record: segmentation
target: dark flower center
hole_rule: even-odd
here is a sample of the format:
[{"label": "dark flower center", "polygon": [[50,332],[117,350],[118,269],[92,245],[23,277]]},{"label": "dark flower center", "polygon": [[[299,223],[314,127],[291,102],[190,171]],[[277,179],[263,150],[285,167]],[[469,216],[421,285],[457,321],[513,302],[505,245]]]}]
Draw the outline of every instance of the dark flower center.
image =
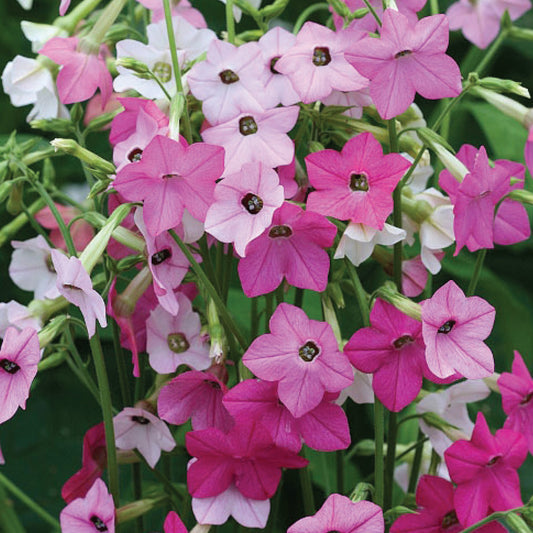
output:
[{"label": "dark flower center", "polygon": [[217,381],[213,381],[208,379],[205,379],[204,382],[205,383],[209,384],[213,389],[217,390],[221,390],[221,386],[220,385]]},{"label": "dark flower center", "polygon": [[263,207],[263,203],[262,199],[258,196],[252,193],[248,193],[242,198],[241,203],[243,206],[250,214],[255,215],[261,211]]},{"label": "dark flower center", "polygon": [[170,249],[166,248],[153,254],[151,257],[151,263],[156,266],[162,263],[166,260],[170,258],[172,254]]},{"label": "dark flower center", "polygon": [[520,404],[524,405],[530,402],[533,397],[533,392],[531,392],[525,396],[521,401]]},{"label": "dark flower center", "polygon": [[310,362],[314,360],[320,353],[320,349],[313,341],[309,341],[299,348],[299,356],[302,360],[306,362]]},{"label": "dark flower center", "polygon": [[139,424],[144,425],[148,425],[150,422],[150,420],[142,416],[136,415],[135,415],[131,417],[131,420]]},{"label": "dark flower center", "polygon": [[446,322],[438,329],[438,333],[440,333],[447,334],[451,332],[456,322],[455,320],[450,320]]},{"label": "dark flower center", "polygon": [[51,255],[48,255],[46,259],[46,264],[47,270],[51,273],[56,273],[56,272]]},{"label": "dark flower center", "polygon": [[412,54],[412,51],[407,49],[406,49],[395,54],[394,58],[397,59],[399,58],[408,56]]},{"label": "dark flower center", "polygon": [[94,515],[90,517],[90,520],[93,524],[95,529],[99,532],[104,532],[108,531],[108,527],[106,525],[98,516]]},{"label": "dark flower center", "polygon": [[169,179],[178,178],[181,176],[177,173],[167,173],[169,174],[164,174],[162,175],[162,179]]},{"label": "dark flower center", "polygon": [[74,285],[70,284],[63,284],[63,288],[69,289],[77,291],[82,291],[82,289]]},{"label": "dark flower center", "polygon": [[350,189],[353,191],[361,191],[365,192],[369,190],[368,178],[366,174],[362,173],[352,173],[350,176]]},{"label": "dark flower center", "polygon": [[487,462],[487,466],[491,466],[499,462],[502,457],[501,455],[497,455],[493,457],[492,457],[488,463]]},{"label": "dark flower center", "polygon": [[405,335],[401,337],[400,337],[393,341],[393,345],[396,349],[400,349],[404,347],[405,345],[413,343],[414,341],[413,337],[410,335]]},{"label": "dark flower center", "polygon": [[10,360],[6,359],[1,359],[0,362],[0,368],[1,368],[8,373],[12,374],[16,374],[20,369],[20,366],[16,363]]},{"label": "dark flower center", "polygon": [[128,160],[131,162],[137,162],[141,160],[143,151],[139,148],[134,148],[128,155]]},{"label": "dark flower center", "polygon": [[312,60],[313,64],[318,67],[328,65],[331,61],[331,56],[328,47],[315,47],[313,51],[313,55]]},{"label": "dark flower center", "polygon": [[220,80],[221,78],[222,83],[229,85],[238,82],[240,78],[239,77],[235,72],[229,69],[228,69],[221,71],[219,74]]},{"label": "dark flower center", "polygon": [[277,57],[273,57],[270,62],[270,71],[274,74],[281,74],[275,68],[276,63],[277,63],[280,58],[280,56],[275,56]]},{"label": "dark flower center", "polygon": [[269,232],[269,237],[274,238],[285,237],[285,238],[289,237],[293,234],[292,230],[289,226],[285,225],[278,225],[272,227]]},{"label": "dark flower center", "polygon": [[442,529],[447,529],[459,523],[455,510],[452,510],[445,515],[442,521],[442,526],[441,524]]},{"label": "dark flower center", "polygon": [[172,76],[172,69],[170,64],[163,62],[157,62],[154,66],[152,70],[154,75],[163,83],[169,82]]},{"label": "dark flower center", "polygon": [[258,129],[257,124],[252,116],[244,116],[239,121],[239,130],[242,135],[245,136],[251,135],[257,133]]},{"label": "dark flower center", "polygon": [[186,337],[183,333],[172,333],[167,336],[167,343],[170,350],[175,353],[182,353],[186,351],[190,348],[190,344]]}]

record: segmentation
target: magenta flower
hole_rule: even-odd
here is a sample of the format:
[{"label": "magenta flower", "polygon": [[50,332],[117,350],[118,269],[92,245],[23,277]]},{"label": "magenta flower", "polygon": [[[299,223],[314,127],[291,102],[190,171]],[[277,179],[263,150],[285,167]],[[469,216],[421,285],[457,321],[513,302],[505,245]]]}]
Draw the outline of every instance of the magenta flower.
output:
[{"label": "magenta flower", "polygon": [[528,138],[527,139],[524,150],[524,154],[525,160],[529,171],[533,176],[533,124],[529,130]]},{"label": "magenta flower", "polygon": [[46,42],[46,43],[39,53],[46,56],[56,63],[62,66],[56,81],[60,99],[63,104],[68,104],[85,101],[92,97],[98,88],[102,94],[102,103],[104,107],[112,93],[112,78],[106,65],[105,60],[106,48],[102,46],[98,54],[88,54],[78,50],[79,41],[77,37],[64,38],[60,37],[55,37]]},{"label": "magenta flower", "polygon": [[222,403],[222,399],[227,391],[227,387],[216,376],[209,372],[190,371],[180,374],[162,388],[158,398],[158,413],[162,419],[174,425],[180,425],[191,419],[193,430],[200,430],[213,427],[226,432],[233,426],[233,419]]},{"label": "magenta flower", "polygon": [[169,452],[175,448],[176,443],[165,423],[156,416],[140,408],[130,408],[125,408],[113,418],[113,422],[115,435],[115,442],[118,449],[129,450],[137,449],[144,458],[151,468],[154,468],[160,457],[162,450]]},{"label": "magenta flower", "polygon": [[[505,160],[495,160],[494,167],[490,165],[485,148],[481,147],[479,151],[473,146],[463,145],[456,156],[470,172],[460,184],[448,170],[441,171],[438,184],[447,192],[454,207],[454,231],[457,243],[455,255],[465,246],[472,252],[482,248],[493,248],[495,244],[509,245],[527,239],[530,235],[530,225],[526,210],[520,202],[509,199],[502,200],[512,189],[523,188],[524,167],[520,164]],[[511,186],[510,180],[514,177],[523,180]],[[501,202],[496,213],[496,206]]]},{"label": "magenta flower", "polygon": [[223,148],[202,143],[198,143],[185,147],[173,140],[162,136],[156,136],[144,150],[141,161],[127,165],[118,172],[113,185],[126,200],[135,202],[144,201],[143,215],[147,228],[151,235],[156,236],[165,231],[179,225],[182,221],[185,207],[196,220],[204,221],[208,209],[212,202],[216,180],[221,176],[223,169]]},{"label": "magenta flower", "polygon": [[494,370],[494,360],[490,348],[483,342],[489,335],[493,327],[495,316],[495,309],[483,299],[475,296],[467,297],[454,281],[449,281],[435,292],[431,299],[421,302],[422,308],[422,333],[426,348],[426,360],[430,370],[439,378],[445,378],[457,373],[469,379],[476,379],[490,376]]},{"label": "magenta flower", "polygon": [[167,514],[164,524],[164,533],[188,533],[187,529],[180,518],[176,512],[172,511]]},{"label": "magenta flower", "polygon": [[271,223],[274,212],[284,202],[284,192],[276,172],[260,163],[245,163],[240,172],[225,177],[216,187],[214,193],[215,201],[208,210],[205,222],[205,230],[222,242],[233,242],[237,253],[244,258],[247,244],[260,235]]},{"label": "magenta flower", "polygon": [[490,432],[483,414],[478,413],[471,440],[458,440],[444,452],[445,460],[452,480],[457,486],[454,498],[455,508],[460,522],[467,527],[479,521],[492,512],[502,511],[523,505],[520,493],[520,483],[517,470],[526,458],[528,452],[526,441],[520,433],[505,429],[498,430],[494,436]]},{"label": "magenta flower", "polygon": [[24,410],[28,399],[31,384],[37,373],[37,366],[41,356],[37,332],[32,328],[26,328],[19,332],[15,327],[10,327],[6,330],[0,350],[0,424],[11,418],[20,406]]},{"label": "magenta flower", "polygon": [[350,220],[355,223],[361,223],[381,230],[393,209],[392,192],[411,163],[399,154],[383,155],[382,147],[371,133],[362,133],[349,140],[344,146],[341,153],[328,149],[313,153],[305,157],[310,183],[316,190],[310,193],[307,204],[308,210],[313,211],[342,220]]},{"label": "magenta flower", "polygon": [[250,297],[268,293],[276,289],[285,277],[290,285],[322,292],[326,288],[330,264],[329,257],[325,249],[332,246],[336,233],[336,227],[321,215],[303,210],[298,206],[285,202],[274,214],[271,225],[258,237],[248,244],[245,257],[240,260],[238,267],[239,275],[245,294]]},{"label": "magenta flower", "polygon": [[289,78],[295,90],[300,96],[302,102],[307,104],[328,97],[333,90],[348,91],[358,90],[368,86],[368,80],[352,67],[346,59],[344,53],[350,42],[350,36],[342,31],[337,33],[324,26],[311,22],[306,22],[297,35],[295,45],[282,55],[275,65],[275,69]]},{"label": "magenta flower", "polygon": [[191,431],[186,434],[186,447],[190,455],[198,459],[191,464],[187,474],[187,483],[190,494],[196,498],[206,498],[218,495],[227,489],[233,481],[241,494],[248,498],[259,500],[270,498],[274,495],[280,480],[282,468],[302,468],[309,462],[295,453],[275,445],[268,431],[259,424],[247,419],[240,419],[227,435],[217,428],[210,428],[198,431]]},{"label": "magenta flower", "polygon": [[320,509],[315,515],[301,519],[288,528],[287,533],[330,533],[334,531],[341,533],[385,533],[385,527],[383,513],[380,507],[367,501],[352,502],[348,497],[338,494],[331,494],[324,503]]},{"label": "magenta flower", "polygon": [[330,451],[344,449],[348,447],[351,441],[347,418],[342,408],[331,400],[335,399],[336,395],[327,393],[317,407],[299,418],[295,418],[279,399],[277,392],[277,384],[256,380],[249,379],[238,384],[224,395],[223,404],[235,418],[249,416],[256,420],[268,429],[274,441],[277,446],[299,452],[302,446],[302,439],[309,448],[321,451]]},{"label": "magenta flower", "polygon": [[64,16],[70,5],[71,0],[61,0],[59,11],[60,16]]},{"label": "magenta flower", "polygon": [[530,453],[533,453],[533,380],[522,357],[518,351],[515,351],[512,369],[512,373],[503,372],[497,381],[501,392],[503,408],[507,416],[504,426],[504,428],[520,433],[525,437]]},{"label": "magenta flower", "polygon": [[61,252],[57,250],[52,250],[51,255],[54,268],[57,273],[56,285],[59,293],[67,299],[71,303],[79,307],[86,323],[89,339],[94,335],[96,328],[96,319],[102,327],[107,327],[106,310],[102,297],[92,288],[92,280],[80,261],[77,257],[67,257]]},{"label": "magenta flower", "polygon": [[104,482],[100,479],[96,479],[93,485],[84,498],[77,498],[70,503],[61,511],[60,518],[61,530],[65,533],[93,533],[96,531],[111,533],[115,533],[115,509],[112,496],[110,495]]},{"label": "magenta flower", "polygon": [[337,342],[330,324],[309,319],[304,311],[290,304],[281,303],[271,317],[269,325],[271,333],[262,335],[254,340],[244,355],[242,361],[257,377],[266,381],[277,382],[279,398],[294,417],[299,418],[321,404],[325,392],[337,393],[353,382],[353,373],[347,357],[339,351]]},{"label": "magenta flower", "polygon": [[299,112],[299,107],[295,106],[280,107],[264,111],[253,111],[247,110],[225,122],[204,130],[202,134],[203,140],[211,144],[224,147],[225,153],[225,175],[238,172],[245,163],[260,162],[270,168],[290,164],[294,157],[294,143],[287,134],[295,126]]},{"label": "magenta flower", "polygon": [[429,370],[425,360],[425,346],[422,337],[422,323],[406,315],[387,302],[377,299],[370,314],[371,327],[363,328],[355,332],[343,349],[355,368],[363,372],[373,374],[372,388],[379,399],[390,411],[398,412],[411,403],[421,390],[424,377],[432,381],[441,382]]},{"label": "magenta flower", "polygon": [[454,60],[445,54],[449,39],[448,22],[445,15],[437,15],[426,17],[415,23],[410,22],[403,14],[392,9],[387,9],[384,13],[380,39],[366,37],[362,40],[346,54],[348,61],[364,76],[370,79],[370,95],[383,119],[390,119],[404,112],[413,102],[417,92],[426,99],[435,99],[458,96],[462,90],[460,70]]}]

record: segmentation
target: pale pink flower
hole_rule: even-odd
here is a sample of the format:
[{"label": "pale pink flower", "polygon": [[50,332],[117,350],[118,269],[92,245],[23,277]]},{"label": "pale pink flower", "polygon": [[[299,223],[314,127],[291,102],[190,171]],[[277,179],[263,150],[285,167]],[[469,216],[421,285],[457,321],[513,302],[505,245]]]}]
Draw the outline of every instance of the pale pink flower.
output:
[{"label": "pale pink flower", "polygon": [[372,105],[372,100],[370,96],[368,88],[365,88],[358,91],[350,91],[346,92],[338,91],[334,91],[326,98],[322,100],[323,104],[326,106],[344,106],[349,108],[341,114],[354,118],[359,119],[363,116],[363,108]]},{"label": "pale pink flower", "polygon": [[0,304],[0,338],[4,337],[7,328],[12,327],[20,331],[28,327],[39,331],[42,326],[42,320],[34,316],[29,308],[13,300],[6,303],[2,302]]},{"label": "pale pink flower", "polygon": [[[181,17],[197,28],[206,28],[207,24],[203,16],[200,11],[192,7],[189,0],[180,0],[180,2],[176,4],[172,1],[171,6],[173,18],[177,16]],[[155,22],[164,19],[164,8],[160,0],[138,0],[141,4],[152,11],[152,21]]]}]

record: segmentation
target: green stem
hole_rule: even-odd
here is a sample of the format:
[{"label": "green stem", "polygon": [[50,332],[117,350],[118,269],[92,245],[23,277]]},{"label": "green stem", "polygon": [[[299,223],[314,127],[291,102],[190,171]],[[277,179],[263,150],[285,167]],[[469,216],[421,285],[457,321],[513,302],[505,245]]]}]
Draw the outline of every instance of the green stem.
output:
[{"label": "green stem", "polygon": [[265,295],[265,332],[269,332],[269,322],[271,317],[273,313],[273,293],[269,293]]},{"label": "green stem", "polygon": [[[25,213],[21,213],[9,223],[4,226],[0,231],[0,248],[7,242],[11,240],[14,235],[29,221]],[[39,198],[27,208],[28,212],[32,215],[34,215],[44,207],[45,207],[46,203],[43,198]]]},{"label": "green stem", "polygon": [[500,33],[487,52],[481,61],[476,67],[475,70],[480,76],[483,72],[488,66],[503,43],[508,36],[510,30],[507,28],[505,28],[500,31]]},{"label": "green stem", "polygon": [[384,506],[384,510],[389,510],[392,506],[392,501],[394,482],[394,472],[396,456],[397,430],[398,430],[397,417],[397,413],[391,411],[389,414],[389,421],[387,439],[387,452],[385,468],[385,485]]},{"label": "green stem", "polygon": [[313,13],[320,11],[329,11],[329,4],[325,3],[319,3],[317,4],[313,4],[303,10],[297,19],[293,29],[293,34],[296,35],[307,20]]},{"label": "green stem", "polygon": [[423,449],[425,441],[424,439],[424,435],[419,429],[417,440],[417,445],[411,469],[408,486],[408,493],[414,493],[417,483],[421,465],[422,461]]},{"label": "green stem", "polygon": [[336,475],[337,485],[337,493],[342,495],[344,492],[344,450],[336,450],[336,469],[337,477]]},{"label": "green stem", "polygon": [[436,15],[440,13],[439,4],[438,0],[430,0],[430,9],[431,15]]},{"label": "green stem", "polygon": [[369,306],[366,293],[362,285],[357,272],[356,267],[348,260],[350,259],[345,258],[345,263],[346,263],[348,272],[356,294],[356,297],[360,311],[362,320],[364,327],[368,327],[370,325],[369,320]]},{"label": "green stem", "polygon": [[12,504],[10,498],[8,501],[8,496],[3,486],[0,483],[0,531],[7,533],[26,533],[26,532],[19,519]]},{"label": "green stem", "polygon": [[52,526],[55,531],[60,531],[60,525],[57,519],[56,519],[45,510],[2,474],[0,472],[0,484],[15,497],[51,526]]},{"label": "green stem", "polygon": [[485,258],[487,253],[487,249],[482,249],[478,252],[475,266],[474,271],[467,290],[466,296],[473,296],[476,290],[477,285],[481,274]]},{"label": "green stem", "polygon": [[185,138],[190,145],[192,142],[192,131],[187,106],[187,101],[184,93],[181,74],[177,53],[177,49],[175,39],[174,30],[172,22],[172,14],[169,0],[163,0],[165,19],[171,55],[177,92],[178,94],[182,94],[185,99],[185,105],[183,113],[184,131]]},{"label": "green stem", "polygon": [[227,253],[225,257],[223,272],[222,287],[222,294],[224,303],[226,303],[228,298],[229,286],[231,276],[233,256],[233,246],[230,242],[228,245]]},{"label": "green stem", "polygon": [[205,273],[188,248],[179,237],[174,230],[169,230],[169,233],[178,245],[188,260],[193,270],[200,282],[206,289],[216,306],[220,314],[222,320],[225,326],[234,336],[242,349],[245,350],[247,346],[246,340],[239,330],[233,319],[229,313],[220,296],[215,288],[208,278]]},{"label": "green stem", "polygon": [[400,460],[414,450],[419,446],[423,446],[424,443],[429,440],[427,436],[422,439],[414,443],[406,449],[401,453],[394,458],[396,462]]},{"label": "green stem", "polygon": [[383,455],[384,441],[384,406],[375,395],[374,398],[374,420],[375,442],[375,460],[374,473],[375,495],[374,502],[379,506],[383,508],[384,502],[384,459]]},{"label": "green stem", "polygon": [[303,308],[304,289],[298,288],[296,288],[294,300],[294,304],[296,307]]},{"label": "green stem", "polygon": [[365,5],[368,9],[372,15],[375,19],[379,27],[383,26],[382,25],[381,19],[380,19],[372,5],[370,4],[368,0],[363,0]]},{"label": "green stem", "polygon": [[251,338],[254,339],[257,337],[259,329],[259,325],[258,302],[258,298],[254,296],[251,300]]},{"label": "green stem", "polygon": [[132,405],[130,391],[128,385],[128,380],[126,367],[124,359],[124,352],[120,343],[120,329],[116,322],[113,319],[112,324],[113,345],[116,364],[118,372],[119,382],[123,407],[130,406]]},{"label": "green stem", "polygon": [[228,42],[234,45],[235,43],[235,23],[233,13],[233,0],[226,0],[225,12],[226,22],[226,26],[228,37]]},{"label": "green stem", "polygon": [[114,431],[113,420],[113,413],[109,383],[103,354],[98,332],[96,332],[90,339],[90,346],[96,371],[97,379],[101,400],[102,413],[104,422],[109,482],[110,491],[117,509],[119,506],[119,492],[118,471]]},{"label": "green stem", "polygon": [[312,484],[308,465],[306,467],[299,469],[299,475],[302,493],[305,514],[309,516],[315,514],[315,505]]},{"label": "green stem", "polygon": [[[393,278],[399,292],[402,293],[402,268],[403,246],[401,239],[400,241],[394,244],[393,253]],[[402,228],[402,190],[403,184],[400,180],[393,193],[393,225],[398,228]],[[398,152],[398,138],[395,118],[388,120],[388,128],[390,144],[390,152],[394,153]]]},{"label": "green stem", "polygon": [[199,241],[199,243],[202,259],[205,266],[206,272],[214,287],[220,292],[221,285],[218,278],[213,265],[209,248],[207,242],[205,233]]},{"label": "green stem", "polygon": [[527,508],[523,507],[516,508],[506,511],[495,512],[490,515],[482,520],[471,526],[462,530],[460,533],[470,533],[478,529],[486,524],[499,519],[504,519],[507,515],[517,513],[521,513]]}]

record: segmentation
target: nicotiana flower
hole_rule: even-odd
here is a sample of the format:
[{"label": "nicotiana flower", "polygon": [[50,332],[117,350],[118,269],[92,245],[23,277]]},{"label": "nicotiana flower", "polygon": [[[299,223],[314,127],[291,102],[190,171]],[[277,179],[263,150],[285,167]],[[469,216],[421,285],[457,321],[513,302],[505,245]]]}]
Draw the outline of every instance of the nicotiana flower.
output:
[{"label": "nicotiana flower", "polygon": [[369,94],[368,88],[365,88],[358,91],[349,91],[345,92],[341,91],[334,91],[326,98],[321,101],[326,106],[346,106],[350,108],[348,109],[341,114],[354,118],[359,119],[363,116],[363,108],[372,105],[372,100]]},{"label": "nicotiana flower", "polygon": [[310,182],[315,191],[310,193],[307,204],[309,210],[342,220],[350,220],[355,223],[361,223],[381,230],[384,226],[387,217],[393,210],[392,192],[411,163],[399,154],[383,155],[382,147],[372,134],[365,132],[354,137],[345,144],[341,153],[330,149],[312,153],[305,158]]},{"label": "nicotiana flower", "polygon": [[56,285],[59,293],[67,299],[71,303],[79,307],[86,323],[89,339],[94,335],[96,328],[96,321],[97,319],[102,327],[106,327],[107,323],[105,305],[102,298],[92,287],[92,280],[80,261],[77,257],[68,257],[58,250],[52,250],[51,255],[54,268],[57,273]]},{"label": "nicotiana flower", "polygon": [[4,337],[6,331],[9,327],[13,327],[18,330],[22,330],[29,327],[37,331],[41,330],[42,323],[40,319],[34,316],[29,308],[13,300],[6,303],[2,302],[0,304],[0,338]]},{"label": "nicotiana flower", "polygon": [[471,440],[458,440],[446,450],[444,455],[452,481],[457,485],[455,492],[454,501],[459,521],[466,527],[470,526],[494,511],[503,511],[523,505],[520,493],[520,483],[517,471],[525,459],[528,453],[526,441],[520,433],[505,429],[498,430],[494,436],[490,432],[483,414],[478,413]]},{"label": "nicotiana flower", "polygon": [[288,528],[287,533],[329,533],[335,531],[341,533],[384,533],[385,528],[383,512],[379,506],[367,501],[352,502],[348,497],[338,494],[331,494],[315,515],[301,519]]},{"label": "nicotiana flower", "polygon": [[382,118],[390,119],[404,112],[413,103],[416,92],[425,98],[434,99],[458,96],[462,90],[460,70],[455,61],[445,53],[448,46],[449,34],[446,15],[435,15],[423,18],[415,23],[410,21],[402,13],[389,8],[383,13],[383,25],[380,30],[380,39],[366,37],[350,49],[346,54],[348,61],[364,76],[370,79],[370,95]]},{"label": "nicotiana flower", "polygon": [[36,330],[29,328],[20,331],[10,326],[5,333],[0,350],[0,424],[11,418],[20,406],[24,410],[28,398],[31,384],[37,373],[37,366],[41,356],[40,352],[39,341]]},{"label": "nicotiana flower", "polygon": [[51,253],[52,249],[40,234],[37,237],[23,241],[12,241],[11,243],[15,251],[13,252],[9,268],[9,274],[14,283],[18,285],[22,289],[34,292],[35,299],[54,298],[58,297],[59,293],[56,287],[56,274],[51,259]]},{"label": "nicotiana flower", "polygon": [[[177,3],[171,2],[172,17],[178,16],[184,19],[197,28],[206,28],[207,24],[203,16],[200,11],[192,7],[189,0],[181,0]],[[164,7],[160,0],[138,0],[140,4],[141,4],[152,11],[151,22],[156,22],[164,18]]]},{"label": "nicotiana flower", "polygon": [[199,430],[214,427],[226,432],[233,426],[233,419],[222,403],[222,399],[227,391],[226,385],[210,372],[201,372],[193,370],[180,374],[162,388],[158,398],[158,412],[160,417],[171,424],[178,425],[184,424],[190,418],[193,430]]},{"label": "nicotiana flower", "polygon": [[278,396],[294,417],[300,417],[320,404],[326,392],[338,392],[352,383],[353,375],[347,357],[339,351],[337,342],[332,329],[328,323],[310,320],[302,309],[289,304],[283,303],[277,307],[270,320],[269,324],[271,333],[262,335],[254,340],[244,355],[242,361],[255,375],[266,381],[276,382],[278,386]]},{"label": "nicotiana flower", "polygon": [[160,374],[169,374],[174,372],[180,364],[185,364],[197,370],[204,370],[210,366],[209,349],[202,339],[200,333],[201,326],[200,319],[197,313],[193,312],[191,302],[184,294],[177,293],[178,312],[174,316],[166,311],[163,307],[159,306],[151,312],[146,324],[147,334],[147,341],[146,350],[149,355],[150,366]]},{"label": "nicotiana flower", "polygon": [[489,347],[483,342],[489,335],[493,327],[495,316],[495,309],[483,299],[477,296],[467,297],[454,281],[450,281],[435,292],[431,298],[422,302],[422,332],[426,348],[426,360],[430,370],[439,378],[447,378],[456,372],[470,379],[489,377],[494,372],[494,362],[493,355]]},{"label": "nicotiana flower", "polygon": [[160,457],[162,450],[169,452],[174,449],[176,443],[165,423],[157,417],[145,410],[138,408],[130,408],[125,408],[113,418],[113,422],[115,435],[115,441],[117,448],[127,450],[132,450],[136,448],[146,460],[150,467],[154,469]]},{"label": "nicotiana flower", "polygon": [[370,403],[374,403],[374,392],[372,386],[373,379],[372,374],[366,374],[357,370],[354,367],[354,379],[352,384],[346,388],[342,390],[336,402],[336,403],[342,406],[348,397],[355,403],[359,404]]},{"label": "nicotiana flower", "polygon": [[68,32],[58,26],[33,22],[26,20],[22,20],[20,24],[23,33],[27,40],[31,42],[33,52],[37,54],[47,41],[56,36],[63,37],[68,37]]},{"label": "nicotiana flower", "polygon": [[512,373],[505,372],[501,374],[498,380],[498,384],[502,397],[503,408],[507,416],[504,426],[505,429],[509,429],[520,433],[525,437],[530,453],[533,453],[533,379],[519,352],[515,350],[512,368]]},{"label": "nicotiana flower", "polygon": [[67,505],[61,512],[60,517],[61,529],[63,533],[93,533],[96,531],[111,533],[115,533],[115,509],[112,496],[110,495],[104,482],[100,479],[96,479],[93,485],[84,498],[77,498]]},{"label": "nicotiana flower", "polygon": [[293,286],[322,292],[326,288],[330,264],[329,257],[325,249],[332,245],[336,234],[336,227],[321,215],[303,210],[298,206],[285,202],[273,215],[272,224],[258,237],[249,243],[246,249],[246,256],[239,261],[238,270],[244,292],[249,298],[270,292],[277,288],[284,278]]},{"label": "nicotiana flower", "polygon": [[276,172],[261,163],[255,162],[243,165],[241,171],[227,176],[217,184],[214,193],[215,200],[209,209],[205,221],[205,230],[222,242],[233,242],[237,253],[244,258],[247,244],[261,234],[271,223],[274,212],[284,202],[284,192]]},{"label": "nicotiana flower", "polygon": [[[490,391],[485,383],[481,380],[467,380],[440,391],[429,394],[423,398],[416,406],[417,414],[423,414],[431,411],[469,437],[471,436],[474,426],[468,415],[467,404],[482,400],[489,396]],[[444,452],[452,443],[451,439],[439,429],[425,422],[423,418],[419,418],[420,429],[429,437],[432,447],[439,455],[443,456]]]},{"label": "nicotiana flower", "polygon": [[188,533],[186,528],[179,516],[176,512],[172,511],[167,514],[164,524],[164,533]]}]

